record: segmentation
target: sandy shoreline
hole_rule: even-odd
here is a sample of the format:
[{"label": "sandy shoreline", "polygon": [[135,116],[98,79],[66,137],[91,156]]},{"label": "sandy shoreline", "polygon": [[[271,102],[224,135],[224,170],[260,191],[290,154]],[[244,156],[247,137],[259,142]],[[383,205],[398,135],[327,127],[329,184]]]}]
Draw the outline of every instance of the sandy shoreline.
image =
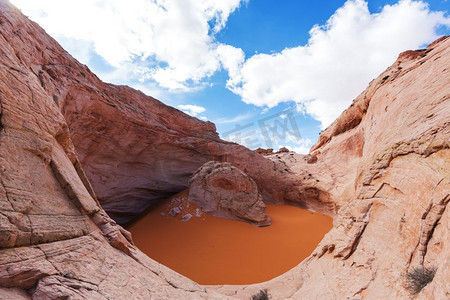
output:
[{"label": "sandy shoreline", "polygon": [[[219,218],[203,213],[200,217],[196,217],[196,206],[183,200],[185,193],[174,196],[156,205],[142,217],[127,228],[132,233],[135,244],[150,257],[163,264],[201,284],[248,284],[266,281],[284,273],[298,264],[312,252],[323,237],[332,227],[332,219],[327,216],[311,212],[297,207],[282,205],[267,205],[266,212],[272,219],[272,225],[267,227],[259,227],[239,221]],[[175,217],[168,214],[171,208],[182,205],[182,211]],[[192,215],[191,219],[186,222],[179,220],[188,213]]]}]

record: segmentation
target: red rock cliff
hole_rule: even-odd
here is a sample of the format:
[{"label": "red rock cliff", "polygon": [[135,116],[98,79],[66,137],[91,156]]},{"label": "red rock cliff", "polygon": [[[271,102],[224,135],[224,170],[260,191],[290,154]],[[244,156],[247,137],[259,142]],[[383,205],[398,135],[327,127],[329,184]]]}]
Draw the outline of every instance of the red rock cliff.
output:
[{"label": "red rock cliff", "polygon": [[[450,39],[441,39],[424,50],[403,52],[395,63],[371,83],[346,111],[322,134],[308,156],[282,152],[266,158],[241,146],[222,141],[218,138],[213,124],[197,120],[127,87],[105,84],[66,52],[36,24],[30,21],[6,1],[0,0],[0,7],[0,258],[0,299],[49,299],[66,297],[96,299],[156,298],[199,299],[248,298],[264,287],[275,299],[407,299],[413,297],[404,287],[404,275],[414,267],[436,268],[434,279],[417,296],[423,299],[445,299],[449,298],[450,258],[449,236],[450,152]],[[186,187],[190,175],[208,160],[227,161],[252,176],[265,202],[293,202],[334,214],[334,226],[311,256],[289,272],[266,283],[242,287],[202,287],[151,260],[134,247],[128,234],[105,214],[103,208],[119,221],[126,221],[153,202]]]},{"label": "red rock cliff", "polygon": [[102,206],[113,219],[121,223],[126,222],[160,199],[166,198],[188,187],[190,176],[206,162],[213,160],[224,162],[230,162],[250,175],[258,184],[264,201],[281,203],[287,199],[292,202],[302,203],[308,197],[295,179],[287,179],[292,174],[286,174],[284,165],[275,163],[242,146],[219,139],[214,123],[201,121],[127,86],[116,86],[102,82],[85,66],[79,63],[37,25],[17,14],[12,19],[5,15],[5,21],[2,27],[5,45],[14,55],[13,59],[29,72],[40,86],[40,92],[60,110],[68,127],[77,156]]},{"label": "red rock cliff", "polygon": [[[38,26],[30,21],[6,1],[0,1],[0,207],[0,299],[89,299],[170,298],[222,298],[150,259],[133,246],[129,234],[108,217],[100,205],[77,157],[67,122],[58,105],[60,98],[49,93],[50,82],[46,76],[61,76],[60,80],[68,82],[73,80],[75,85],[85,77],[77,78],[74,74],[84,69],[94,82],[99,81],[65,52]],[[51,67],[58,65],[71,79],[51,72]],[[200,127],[213,128],[211,124],[198,123]]]},{"label": "red rock cliff", "polygon": [[[422,50],[403,52],[392,66],[371,82],[366,90],[354,100],[353,104],[328,128],[322,134],[307,156],[281,153],[271,159],[283,161],[304,185],[325,192],[336,206],[337,210],[333,228],[325,237],[312,255],[297,267],[285,274],[264,284],[252,286],[252,290],[229,287],[217,288],[222,292],[232,295],[248,295],[264,288],[276,299],[407,299],[415,297],[422,299],[448,299],[450,295],[450,212],[448,206],[450,195],[450,38],[443,37]],[[436,269],[434,279],[417,295],[411,294],[407,287],[406,274],[415,268]]]}]

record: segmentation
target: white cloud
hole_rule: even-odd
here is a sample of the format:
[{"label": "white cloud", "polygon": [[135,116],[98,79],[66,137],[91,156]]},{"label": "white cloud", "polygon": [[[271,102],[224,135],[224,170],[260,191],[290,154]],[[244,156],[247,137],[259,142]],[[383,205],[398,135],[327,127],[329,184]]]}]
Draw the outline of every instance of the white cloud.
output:
[{"label": "white cloud", "polygon": [[299,154],[308,154],[310,149],[312,145],[308,144],[301,144],[297,146],[293,146],[287,145],[286,148]]},{"label": "white cloud", "polygon": [[325,25],[312,27],[307,45],[284,49],[281,53],[256,54],[246,60],[243,50],[233,46],[219,43],[214,35],[224,28],[231,13],[248,0],[137,0],[130,1],[112,0],[39,0],[10,0],[28,16],[39,23],[49,34],[55,37],[78,59],[87,64],[97,55],[103,58],[106,63],[114,67],[112,71],[96,70],[103,80],[119,84],[127,84],[146,90],[151,94],[165,96],[166,92],[195,90],[206,86],[205,80],[221,68],[228,72],[227,88],[240,96],[244,102],[264,107],[264,112],[282,102],[295,101],[299,111],[308,113],[321,122],[323,128],[331,123],[367,85],[370,81],[392,63],[400,51],[417,48],[437,38],[436,29],[439,25],[450,26],[450,18],[446,18],[442,12],[431,12],[425,3],[420,1],[402,0],[397,4],[385,6],[380,13],[370,14],[365,0],[349,0],[331,16]]},{"label": "white cloud", "polygon": [[374,78],[393,62],[399,53],[407,49],[414,49],[432,41],[437,37],[436,28],[440,25],[450,26],[450,18],[446,18],[442,12],[430,12],[426,3],[418,1],[402,0],[398,4],[385,6],[380,13],[371,14],[364,0],[349,0],[344,6],[337,10],[324,26],[314,26],[311,30],[308,45],[284,49],[281,53],[271,54],[256,54],[244,62],[238,72],[230,67],[229,89],[241,96],[244,102],[260,106],[274,107],[281,102],[294,101],[301,104],[297,107],[304,110],[322,123],[322,127],[329,125],[351,102],[366,86]]},{"label": "white cloud", "polygon": [[218,58],[221,62],[223,68],[228,71],[229,77],[226,85],[231,91],[235,92],[234,87],[239,84],[242,79],[240,71],[245,60],[245,55],[242,49],[236,48],[232,46],[228,45],[221,44],[217,49]]},{"label": "white cloud", "polygon": [[[194,105],[178,105],[177,108],[190,115],[196,117],[205,112],[206,110],[205,108],[200,106]],[[203,120],[207,117],[201,116],[199,117]]]},{"label": "white cloud", "polygon": [[290,151],[294,151],[300,154],[304,154],[309,153],[309,149],[310,149],[313,143],[311,139],[298,136],[293,132],[285,131],[282,139],[278,138],[272,139],[273,146],[271,146],[275,149],[278,149],[284,147],[288,148]]},{"label": "white cloud", "polygon": [[278,150],[283,147],[285,147],[291,151],[293,151],[299,154],[308,154],[310,149],[313,144],[312,140],[307,138],[300,138],[292,136],[288,136],[287,138],[281,141],[276,141],[273,146],[273,148]]},{"label": "white cloud", "polygon": [[[120,70],[115,74],[133,75],[143,80],[155,80],[163,88],[186,90],[198,84],[206,77],[210,76],[221,67],[221,60],[224,60],[224,68],[228,66],[229,55],[237,55],[232,46],[223,46],[216,41],[213,35],[224,27],[230,14],[247,0],[135,0],[131,1],[111,0],[83,0],[71,1],[49,0],[11,0],[15,5],[37,22],[53,36],[59,39],[74,39],[87,45],[92,44],[95,52],[111,65]],[[74,51],[74,55],[85,63],[89,60],[86,51]]]}]

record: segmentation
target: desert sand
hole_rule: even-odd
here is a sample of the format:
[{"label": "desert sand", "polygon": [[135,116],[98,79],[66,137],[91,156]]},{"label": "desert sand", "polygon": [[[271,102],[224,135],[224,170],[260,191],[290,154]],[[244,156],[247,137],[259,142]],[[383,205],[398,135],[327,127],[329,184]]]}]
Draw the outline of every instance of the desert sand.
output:
[{"label": "desert sand", "polygon": [[[267,205],[266,212],[272,219],[272,225],[267,227],[259,227],[240,221],[215,217],[205,213],[197,218],[196,213],[197,205],[187,202],[185,191],[159,203],[147,211],[142,217],[127,228],[132,233],[135,244],[150,257],[193,280],[201,284],[209,285],[216,284],[248,284],[266,281],[284,273],[298,264],[312,252],[323,237],[332,227],[332,219],[327,216],[296,207],[284,205]],[[167,213],[174,207],[182,206],[182,211],[174,217]],[[189,212],[192,216],[190,220],[183,222],[181,218]]]}]

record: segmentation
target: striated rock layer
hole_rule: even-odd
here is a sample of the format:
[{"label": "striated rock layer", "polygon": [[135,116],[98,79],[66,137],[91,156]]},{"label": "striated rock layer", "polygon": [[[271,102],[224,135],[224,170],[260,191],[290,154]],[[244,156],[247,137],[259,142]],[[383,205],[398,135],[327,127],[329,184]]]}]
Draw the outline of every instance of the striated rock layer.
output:
[{"label": "striated rock layer", "polygon": [[2,8],[4,21],[1,26],[3,38],[2,48],[11,52],[12,57],[39,86],[39,91],[61,112],[66,125],[66,130],[75,146],[77,157],[103,208],[117,222],[126,223],[150,205],[187,188],[190,176],[205,163],[212,160],[231,163],[251,176],[259,186],[264,201],[269,202],[281,203],[286,199],[300,203],[308,199],[299,182],[286,173],[284,164],[277,164],[242,146],[219,139],[214,123],[201,121],[127,86],[116,86],[102,82],[85,66],[77,62],[37,25],[25,18],[2,1]]},{"label": "striated rock layer", "polygon": [[450,299],[450,213],[448,205],[450,195],[450,38],[442,38],[423,50],[403,52],[396,62],[371,83],[368,87],[338,119],[322,133],[318,141],[307,156],[290,153],[281,153],[271,158],[285,163],[304,185],[326,193],[337,208],[333,229],[328,233],[311,256],[295,268],[283,275],[263,284],[246,287],[214,287],[213,289],[235,296],[245,297],[267,288],[274,299],[408,299],[414,297],[405,287],[405,274],[415,267],[436,268],[434,279],[417,295],[417,299]]},{"label": "striated rock layer", "polygon": [[[66,69],[69,75],[83,68],[66,53],[38,26],[27,19],[6,1],[0,1],[0,195],[0,299],[162,299],[175,298],[224,299],[150,259],[133,246],[129,233],[112,221],[100,206],[77,157],[66,121],[55,98],[44,87],[45,67],[54,64]],[[50,55],[61,59],[47,61]],[[60,79],[68,81],[68,77]]]},{"label": "striated rock layer", "polygon": [[[200,121],[128,87],[105,84],[68,54],[36,24],[30,21],[5,0],[0,0],[0,289],[0,299],[49,299],[69,297],[76,299],[126,299],[130,298],[179,299],[247,298],[266,287],[274,299],[384,299],[413,297],[404,287],[404,274],[415,266],[436,267],[435,278],[418,295],[419,299],[445,299],[449,298],[450,258],[449,236],[450,152],[450,39],[440,39],[424,50],[403,52],[394,64],[378,77],[323,134],[307,156],[284,152],[265,157],[241,146],[219,140],[213,124]],[[159,199],[188,187],[189,178],[201,165],[211,160],[230,162],[254,180],[265,202],[290,203],[326,212],[334,216],[334,226],[311,256],[286,274],[260,285],[203,287],[151,260],[134,247],[128,233],[107,216],[103,208],[118,222],[125,222]]]}]

